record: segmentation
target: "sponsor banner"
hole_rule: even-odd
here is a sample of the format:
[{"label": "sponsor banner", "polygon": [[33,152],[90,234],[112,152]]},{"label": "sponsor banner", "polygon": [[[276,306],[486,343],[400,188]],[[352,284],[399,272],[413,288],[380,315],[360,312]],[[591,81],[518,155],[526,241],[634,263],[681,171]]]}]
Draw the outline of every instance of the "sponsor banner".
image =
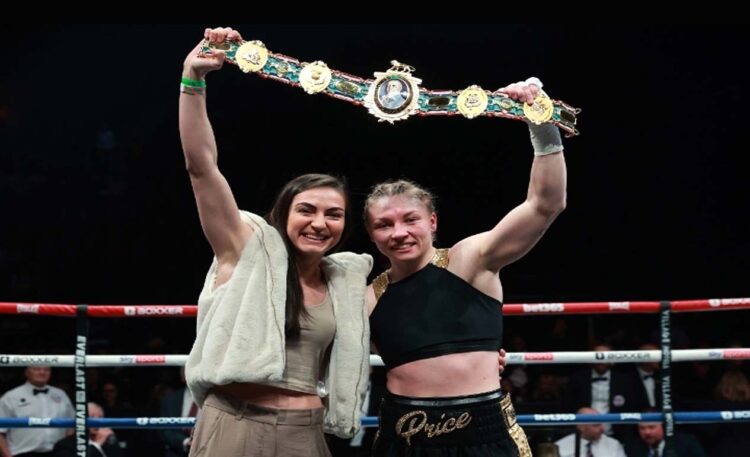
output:
[{"label": "sponsor banner", "polygon": [[183,308],[179,306],[124,306],[124,314],[127,316],[164,316],[183,315]]},{"label": "sponsor banner", "polygon": [[523,309],[524,313],[551,313],[562,312],[566,309],[563,303],[547,303],[545,304],[523,304]]},{"label": "sponsor banner", "polygon": [[17,313],[38,314],[40,309],[41,305],[37,304],[24,304],[18,303],[16,307],[17,309]]},{"label": "sponsor banner", "polygon": [[0,365],[56,365],[60,364],[60,356],[38,355],[29,355],[27,356],[0,356]]},{"label": "sponsor banner", "polygon": [[166,362],[166,355],[139,355],[135,357],[135,364],[161,364]]},{"label": "sponsor banner", "polygon": [[533,414],[535,421],[544,422],[568,422],[576,420],[576,414]]}]

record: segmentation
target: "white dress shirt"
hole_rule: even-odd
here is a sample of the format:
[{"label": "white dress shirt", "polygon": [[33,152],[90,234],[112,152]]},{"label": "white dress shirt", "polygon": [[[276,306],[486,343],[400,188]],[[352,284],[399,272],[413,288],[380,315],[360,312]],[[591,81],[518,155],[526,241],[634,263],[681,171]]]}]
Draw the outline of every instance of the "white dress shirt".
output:
[{"label": "white dress shirt", "polygon": [[[612,372],[609,370],[601,374],[592,369],[592,379],[597,378],[606,378],[606,380],[602,380],[592,381],[591,386],[591,394],[592,402],[591,407],[602,413],[609,413],[610,407],[610,385]],[[608,435],[612,435],[612,429],[611,424],[604,424],[605,433]]]},{"label": "white dress shirt", "polygon": [[[65,392],[58,388],[46,385],[40,389],[47,389],[47,392],[34,394],[34,390],[38,388],[28,382],[8,391],[0,399],[0,417],[68,418],[75,418],[73,405]],[[18,428],[4,429],[0,428],[0,433],[5,433],[11,455],[33,452],[48,452],[52,450],[55,443],[66,436],[66,428]]]},{"label": "white dress shirt", "polygon": [[[619,441],[603,434],[598,441],[591,441],[591,450],[593,457],[626,457],[623,447]],[[571,434],[562,438],[554,443],[559,447],[560,457],[575,457],[575,434]],[[582,437],[580,441],[580,457],[586,457],[586,446],[590,442]]]},{"label": "white dress shirt", "polygon": [[[651,407],[656,407],[655,386],[655,380],[653,376],[655,374],[644,371],[639,367],[637,367],[637,371],[640,378],[643,384],[647,394],[649,403]],[[643,378],[648,375],[652,377]]]},{"label": "white dress shirt", "polygon": [[602,413],[609,413],[610,382],[611,380],[611,369],[602,374],[597,373],[595,370],[592,370],[592,378],[606,378],[606,380],[598,381],[592,381],[591,386],[591,394],[592,402],[591,407]]}]

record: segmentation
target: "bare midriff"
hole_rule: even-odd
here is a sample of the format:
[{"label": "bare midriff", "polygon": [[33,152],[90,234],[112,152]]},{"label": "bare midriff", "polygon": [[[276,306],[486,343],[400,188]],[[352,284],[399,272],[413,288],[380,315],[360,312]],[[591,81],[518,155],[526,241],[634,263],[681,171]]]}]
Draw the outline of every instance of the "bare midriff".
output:
[{"label": "bare midriff", "polygon": [[396,367],[388,371],[387,378],[387,387],[389,392],[398,395],[413,397],[450,397],[468,395],[492,391],[500,388],[499,367],[499,357],[497,351],[479,351],[473,352],[451,354],[410,362]]},{"label": "bare midriff", "polygon": [[231,383],[226,385],[216,386],[213,388],[214,392],[248,401],[252,404],[259,406],[277,409],[314,409],[323,407],[322,400],[318,395],[290,390],[266,385],[251,383]]}]

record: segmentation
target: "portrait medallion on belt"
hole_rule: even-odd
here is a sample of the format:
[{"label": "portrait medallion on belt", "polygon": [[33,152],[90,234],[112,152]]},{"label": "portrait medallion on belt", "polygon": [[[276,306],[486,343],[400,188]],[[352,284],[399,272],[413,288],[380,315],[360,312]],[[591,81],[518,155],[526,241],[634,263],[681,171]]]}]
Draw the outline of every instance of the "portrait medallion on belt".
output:
[{"label": "portrait medallion on belt", "polygon": [[368,110],[381,121],[393,122],[405,119],[418,110],[419,85],[422,81],[411,74],[415,69],[410,66],[393,60],[391,68],[385,72],[374,72],[376,79],[372,82],[365,98],[364,103]]}]

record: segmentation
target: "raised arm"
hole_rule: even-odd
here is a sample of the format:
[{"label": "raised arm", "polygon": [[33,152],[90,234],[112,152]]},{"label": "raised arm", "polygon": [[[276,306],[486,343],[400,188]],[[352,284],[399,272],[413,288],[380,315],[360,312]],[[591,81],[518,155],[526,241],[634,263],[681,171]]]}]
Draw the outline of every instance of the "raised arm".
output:
[{"label": "raised arm", "polygon": [[[229,277],[247,240],[252,233],[252,229],[241,221],[237,204],[226,180],[219,170],[217,147],[212,128],[208,118],[206,106],[205,76],[211,71],[219,69],[223,66],[224,56],[221,52],[208,56],[198,56],[200,44],[185,58],[179,105],[179,130],[187,168],[191,181],[203,230],[218,260],[220,267],[217,283],[221,283]],[[204,37],[214,42],[241,39],[240,33],[228,28],[206,29]]]},{"label": "raised arm", "polygon": [[[567,175],[561,139],[558,128],[550,124],[537,125],[528,124],[535,156],[532,167],[526,200],[503,217],[493,229],[466,239],[461,242],[454,248],[471,257],[479,269],[497,272],[503,267],[517,260],[527,253],[539,240],[566,205],[566,183]],[[516,100],[532,103],[542,84],[535,78],[531,78],[525,82],[513,84],[500,90]]]}]

